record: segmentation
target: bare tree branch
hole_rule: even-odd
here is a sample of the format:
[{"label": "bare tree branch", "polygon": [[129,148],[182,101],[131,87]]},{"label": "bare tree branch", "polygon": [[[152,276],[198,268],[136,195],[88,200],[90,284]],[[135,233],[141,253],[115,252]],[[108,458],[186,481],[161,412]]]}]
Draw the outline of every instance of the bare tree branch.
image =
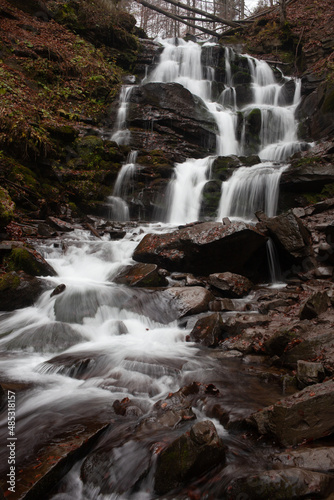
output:
[{"label": "bare tree branch", "polygon": [[239,27],[239,24],[236,22],[224,19],[212,14],[206,12],[200,9],[195,8],[181,2],[174,0],[163,0],[166,2],[179,7],[185,10],[187,10],[199,14],[215,21],[219,23],[227,25],[233,27]]},{"label": "bare tree branch", "polygon": [[203,32],[212,36],[217,36],[216,32],[203,27],[201,27],[182,19],[182,18],[156,6],[149,3],[144,0],[134,0],[138,3],[148,8],[166,16],[179,22]]}]

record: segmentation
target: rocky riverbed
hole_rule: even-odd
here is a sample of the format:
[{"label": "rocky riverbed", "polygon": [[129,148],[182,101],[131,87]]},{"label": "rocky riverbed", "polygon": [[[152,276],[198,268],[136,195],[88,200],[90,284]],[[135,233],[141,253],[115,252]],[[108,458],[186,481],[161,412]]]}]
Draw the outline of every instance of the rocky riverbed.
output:
[{"label": "rocky riverbed", "polygon": [[[152,405],[145,405],[133,396],[113,400],[111,408],[102,400],[84,416],[71,414],[71,426],[78,427],[78,436],[74,437],[67,426],[51,424],[51,439],[36,442],[34,454],[19,454],[19,498],[45,498],[70,467],[83,461],[80,477],[88,492],[97,487],[104,494],[141,491],[146,486],[153,496],[168,495],[173,490],[172,498],[196,498],[208,490],[210,498],[221,496],[233,499],[245,494],[250,498],[328,498],[333,486],[333,448],[332,444],[334,395],[333,287],[333,228],[334,200],[328,199],[317,204],[295,209],[273,218],[258,214],[258,223],[248,226],[234,221],[196,223],[184,227],[156,229],[150,236],[150,226],[115,224],[96,217],[77,220],[52,218],[9,225],[8,239],[1,242],[1,256],[8,270],[1,278],[1,309],[6,311],[33,305],[44,290],[53,296],[56,321],[51,328],[31,328],[16,336],[2,336],[2,358],[17,356],[16,352],[56,353],[45,358],[43,372],[56,373],[79,380],[92,380],[108,366],[107,358],[98,350],[67,353],[63,351],[84,341],[75,327],[86,317],[93,317],[101,303],[67,295],[65,284],[53,285],[52,278],[56,273],[36,250],[59,245],[66,254],[69,235],[83,229],[92,241],[121,241],[131,232],[134,260],[111,274],[110,280],[127,292],[121,308],[136,314],[144,314],[153,321],[168,325],[176,321],[185,333],[183,343],[198,347],[197,372],[180,377],[180,387]],[[6,406],[6,391],[15,390],[25,400],[39,382],[26,382],[2,372],[2,406]],[[264,248],[269,236],[274,241],[281,268],[280,283],[268,286],[270,275]],[[126,446],[136,458],[131,466],[123,470],[116,456]],[[241,459],[233,461],[233,454],[254,458],[246,466]],[[231,240],[234,250],[231,256],[223,250]],[[119,335],[126,335],[127,328],[119,322]],[[60,488],[69,488],[68,474]],[[259,410],[260,396],[253,393],[263,390],[262,403]],[[180,370],[179,361],[168,370]],[[47,414],[40,410],[38,420]],[[260,453],[266,458],[255,461]],[[6,322],[7,312],[0,318]]]}]

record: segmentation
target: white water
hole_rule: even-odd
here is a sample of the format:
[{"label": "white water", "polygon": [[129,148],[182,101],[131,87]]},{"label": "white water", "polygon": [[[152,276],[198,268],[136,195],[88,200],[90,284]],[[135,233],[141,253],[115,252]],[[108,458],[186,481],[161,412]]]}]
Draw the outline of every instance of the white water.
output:
[{"label": "white water", "polygon": [[120,102],[119,106],[115,125],[114,130],[111,136],[111,140],[116,142],[120,145],[128,144],[130,140],[131,134],[127,127],[126,118],[127,120],[128,106],[130,96],[134,86],[123,86],[121,90],[120,98]]},{"label": "white water", "polygon": [[167,216],[167,221],[171,223],[181,224],[191,222],[199,219],[202,197],[202,191],[208,179],[211,165],[213,160],[212,156],[203,159],[193,160],[192,159],[181,164],[176,164],[175,171],[175,177],[170,184],[168,198],[168,205],[170,209]]},{"label": "white water", "polygon": [[[73,432],[73,422],[77,424],[83,416],[93,421],[100,412],[109,411],[112,426],[116,425],[112,405],[115,400],[127,397],[146,415],[155,402],[189,382],[198,381],[218,380],[226,393],[226,381],[230,380],[231,406],[255,410],[265,405],[253,394],[250,404],[247,400],[249,385],[245,384],[237,363],[234,374],[229,374],[230,367],[199,353],[197,347],[184,339],[191,330],[177,326],[176,321],[167,321],[166,303],[153,304],[151,312],[155,319],[143,315],[141,309],[146,303],[147,295],[141,295],[142,291],[116,285],[112,280],[122,267],[133,263],[131,256],[135,248],[146,232],[162,232],[171,229],[161,225],[130,229],[122,241],[110,241],[106,235],[99,241],[87,232],[78,230],[65,237],[63,242],[58,239],[53,245],[40,243],[40,249],[59,275],[48,279],[48,290],[44,292],[35,305],[12,313],[0,313],[0,347],[3,351],[0,361],[0,371],[8,384],[26,388],[18,391],[20,398],[16,413],[17,423],[16,431],[21,443],[17,453],[21,456],[34,456],[41,447],[48,445],[58,433]],[[211,82],[212,72],[208,71],[209,79],[203,79],[199,47],[195,44],[180,42],[177,48],[164,41],[167,50],[152,79],[163,78],[167,81],[177,81],[191,89],[203,99],[215,117],[219,128],[217,140],[217,154],[242,153],[243,146],[236,139],[236,116],[235,105],[229,104],[229,109],[211,100]],[[255,210],[265,210],[268,215],[276,214],[279,176],[285,167],[267,162],[247,168],[240,167],[223,186],[218,218],[228,215],[252,220]],[[191,159],[176,165],[175,176],[171,189],[169,221],[173,223],[190,222],[199,218],[203,188],[209,178],[213,156],[198,160]],[[67,488],[56,497],[82,500],[128,498],[131,494],[114,492],[104,496],[100,494],[98,487],[88,492],[83,489],[78,465],[69,475]],[[135,168],[135,158],[130,158],[119,174],[113,196],[121,201],[128,195],[128,187]],[[113,453],[124,465],[131,466],[137,461],[136,448],[132,440],[116,447]],[[123,92],[118,119],[117,130],[119,145],[130,138],[125,124],[129,93]],[[60,337],[49,344],[47,335],[55,328],[59,328],[70,343],[68,348],[57,347]],[[154,497],[150,473],[143,488],[134,494],[136,499]],[[264,101],[275,100],[277,92],[274,88],[261,96],[263,108],[267,111],[275,108],[272,102],[266,110]],[[262,86],[266,87],[266,78],[271,78],[267,68],[262,63],[258,71]],[[50,297],[52,287],[61,283],[66,284],[66,290],[59,296]],[[2,415],[0,421],[2,442],[7,438],[7,416]],[[86,371],[81,377],[78,365],[73,368],[73,362],[90,359]],[[261,140],[268,143],[265,148],[274,146],[264,132]],[[282,153],[283,147],[278,143],[274,156]],[[288,149],[284,136],[278,134],[278,139]],[[163,440],[168,431],[164,431],[155,440]],[[269,248],[269,256],[275,266],[273,254]],[[81,338],[71,344],[74,334]],[[7,457],[2,451],[1,459],[6,463]],[[62,357],[57,361],[51,359],[58,354]],[[246,451],[242,449],[242,460],[245,461]],[[122,217],[128,217],[123,205]],[[273,272],[272,281],[277,279],[277,273]],[[233,85],[232,74],[228,85]],[[261,386],[261,395],[266,390]]]},{"label": "white water", "polygon": [[[277,83],[273,71],[265,61],[260,61],[246,55],[252,80],[253,102],[241,110],[237,109],[236,90],[233,85],[233,73],[231,69],[234,53],[231,48],[225,48],[225,87],[216,103],[212,98],[212,83],[213,73],[212,68],[203,68],[201,60],[201,47],[197,44],[180,40],[175,44],[175,39],[161,41],[164,47],[159,63],[153,72],[144,80],[155,82],[174,82],[179,83],[201,98],[216,121],[218,129],[216,154],[219,156],[242,155],[247,151],[245,123],[249,116],[254,110],[258,110],[261,116],[258,155],[264,163],[250,168],[240,168],[222,187],[222,194],[217,213],[217,221],[226,216],[251,220],[256,210],[264,210],[268,216],[275,216],[277,207],[279,178],[286,166],[276,164],[284,161],[294,153],[305,148],[305,144],[297,140],[297,125],[294,114],[300,99],[300,80],[295,79],[295,91],[293,101],[290,105],[279,105],[283,84],[290,80],[281,74],[282,83]],[[206,165],[206,161],[188,159],[185,163],[176,165],[174,178],[169,188],[167,214],[167,220],[172,223],[185,223],[197,220],[200,212],[201,195],[205,182],[209,180],[210,169]],[[237,130],[240,113],[243,117],[244,123],[239,141],[237,135]],[[208,77],[205,81],[203,74]]]},{"label": "white water", "polygon": [[222,193],[218,213],[217,220],[222,220],[223,217],[232,217],[250,221],[254,218],[255,212],[262,210],[271,218],[276,214],[278,199],[278,186],[281,173],[288,167],[285,165],[275,165],[267,162],[249,167],[241,167],[235,170],[231,178],[222,184]]},{"label": "white water", "polygon": [[109,208],[108,218],[112,220],[123,222],[128,221],[130,217],[129,214],[129,208],[126,199],[129,194],[129,185],[133,179],[134,175],[138,168],[136,162],[138,151],[131,151],[125,164],[121,168],[118,174],[114,187],[112,195],[107,198],[106,206]]}]

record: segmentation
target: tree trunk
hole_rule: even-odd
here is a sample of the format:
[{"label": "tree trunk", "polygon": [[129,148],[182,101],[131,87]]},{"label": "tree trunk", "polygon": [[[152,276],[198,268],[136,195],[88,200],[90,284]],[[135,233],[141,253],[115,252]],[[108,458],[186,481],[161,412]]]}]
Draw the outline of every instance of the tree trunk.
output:
[{"label": "tree trunk", "polygon": [[217,33],[208,29],[195,25],[184,20],[178,16],[175,15],[149,3],[144,0],[134,0],[138,3],[150,9],[160,13],[167,17],[184,24],[188,26],[196,29],[212,36],[217,36]]},{"label": "tree trunk", "polygon": [[281,0],[279,1],[280,13],[280,21],[281,25],[284,25],[286,22],[286,0]]},{"label": "tree trunk", "polygon": [[232,27],[239,27],[239,24],[235,22],[225,19],[219,17],[201,10],[194,7],[189,7],[188,5],[176,0],[164,0],[164,1],[173,5],[175,5],[183,9],[196,13],[213,20],[217,21],[218,23],[225,24]]}]

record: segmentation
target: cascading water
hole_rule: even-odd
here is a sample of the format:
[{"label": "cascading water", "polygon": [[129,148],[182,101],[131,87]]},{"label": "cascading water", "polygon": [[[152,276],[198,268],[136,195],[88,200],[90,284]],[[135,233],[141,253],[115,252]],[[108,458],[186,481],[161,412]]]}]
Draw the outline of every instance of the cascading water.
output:
[{"label": "cascading water", "polygon": [[130,151],[127,161],[121,168],[117,177],[112,195],[107,198],[107,202],[106,204],[109,209],[108,219],[114,220],[122,222],[129,220],[129,208],[126,199],[129,193],[129,184],[133,179],[133,177],[137,169],[136,161],[138,152],[136,151]]},{"label": "cascading water", "polygon": [[[47,289],[34,306],[8,313],[0,313],[0,374],[8,387],[19,394],[16,414],[17,462],[21,474],[27,458],[38,472],[41,465],[40,453],[53,447],[45,462],[57,460],[63,446],[75,455],[76,451],[67,445],[68,438],[80,441],[80,433],[99,421],[109,425],[96,449],[90,452],[87,441],[81,452],[93,458],[96,476],[88,485],[83,483],[85,475],[80,472],[86,456],[81,456],[53,495],[54,500],[110,500],[115,498],[145,500],[156,498],[153,482],[156,453],[164,442],[178,437],[181,431],[175,426],[155,427],[157,416],[150,413],[157,402],[186,384],[203,384],[209,396],[213,380],[219,390],[222,404],[236,420],[278,400],[281,395],[279,386],[269,382],[259,387],[253,372],[248,375],[238,357],[222,360],[198,349],[194,343],[185,341],[193,326],[181,327],[176,320],[171,321],[164,299],[152,301],[156,291],[120,286],[113,281],[119,270],[134,262],[131,257],[135,248],[146,232],[160,232],[169,230],[170,226],[160,225],[141,228],[130,228],[123,240],[111,241],[106,234],[99,240],[86,231],[76,230],[50,242],[38,241],[36,246],[59,274],[45,280]],[[215,117],[218,125],[217,154],[244,154],[243,140],[237,140],[237,116],[240,112],[245,118],[250,109],[237,110],[235,100],[212,102],[212,67],[203,72],[200,47],[193,43],[165,41],[160,63],[148,80],[153,81],[177,81],[201,97]],[[256,210],[265,210],[268,215],[275,215],[279,177],[285,166],[265,162],[251,167],[240,167],[224,185],[218,215],[251,219]],[[203,188],[209,179],[214,156],[178,163],[170,188],[169,223],[184,223],[198,220]],[[228,465],[219,480],[230,481],[236,469],[240,476],[252,464],[255,469],[263,458],[261,444],[249,444],[235,436],[231,437],[218,421],[214,420],[218,432],[229,445]],[[261,77],[256,106],[275,115],[279,93],[266,65],[262,62],[256,70]],[[136,167],[135,152],[121,169],[112,195],[122,201],[128,195],[129,183]],[[120,144],[128,141],[130,136],[126,126],[127,104],[132,87],[126,87],[121,97],[121,104],[113,137]],[[214,490],[217,476],[194,483],[194,495],[221,498]],[[7,414],[0,415],[0,437],[4,444],[8,438]],[[293,107],[297,105],[300,88],[297,81],[293,105],[289,107],[289,126],[294,126]],[[271,146],[270,140],[285,140],[285,136],[279,133],[273,139],[263,130],[263,150]],[[0,467],[7,474],[8,449],[4,446],[0,451]],[[113,410],[116,400],[131,402],[124,414],[118,414]],[[201,402],[194,409],[198,420],[209,419]],[[63,283],[67,286],[61,295],[51,295],[51,288]],[[228,73],[228,60],[226,86],[233,90],[233,75]],[[272,153],[274,157],[287,154],[287,150],[275,143],[279,150]],[[127,219],[127,206],[123,206],[119,218]],[[103,470],[99,463],[100,451],[106,464]],[[273,250],[269,247],[269,259],[275,260]],[[151,300],[145,317],[142,309]],[[141,424],[149,415],[146,429]],[[233,57],[228,49],[226,59]],[[280,277],[273,274],[272,281]]]},{"label": "cascading water", "polygon": [[201,206],[203,188],[207,181],[213,159],[211,156],[206,158],[195,160],[190,160],[182,164],[177,164],[175,168],[175,179],[170,183],[169,192],[167,199],[170,210],[167,216],[167,221],[173,223],[185,223],[194,221],[199,219],[199,215]]},{"label": "cascading water", "polygon": [[222,184],[222,194],[219,207],[217,220],[222,220],[223,217],[232,217],[250,221],[254,218],[254,214],[258,211],[263,210],[269,217],[273,217],[276,213],[278,200],[278,185],[281,174],[287,167],[286,165],[273,167],[269,162],[247,167],[241,167],[235,170],[231,178]]},{"label": "cascading water", "polygon": [[134,86],[123,86],[121,90],[120,98],[120,102],[119,106],[115,125],[114,130],[111,136],[111,140],[117,142],[118,145],[128,144],[131,136],[130,132],[127,128],[126,120],[127,116],[129,99]]},{"label": "cascading water", "polygon": [[[200,46],[192,42],[176,41],[167,40],[163,42],[164,48],[159,64],[148,78],[149,81],[174,82],[180,83],[203,100],[215,119],[218,128],[217,141],[217,155],[222,156],[246,154],[247,146],[246,142],[247,136],[245,125],[250,116],[256,113],[260,116],[259,140],[257,153],[263,162],[250,168],[242,168],[235,172],[231,179],[222,185],[222,194],[218,209],[218,220],[225,216],[252,219],[256,210],[263,210],[270,216],[276,215],[279,179],[286,166],[277,163],[285,160],[292,154],[305,148],[305,143],[298,142],[296,133],[297,127],[294,113],[300,97],[300,81],[295,79],[295,90],[292,102],[287,105],[282,97],[284,85],[290,79],[280,76],[284,83],[277,83],[273,71],[265,61],[259,61],[249,56],[244,56],[247,60],[252,82],[253,102],[241,109],[237,108],[236,90],[233,85],[233,73],[231,67],[235,55],[231,48],[225,48],[225,79],[224,88],[217,102],[212,101],[212,72],[201,66]],[[178,223],[186,223],[197,219],[199,212],[197,194],[194,199],[186,194],[180,203],[181,196],[175,194],[184,192],[185,179],[190,179],[189,172],[194,171],[189,185],[195,194],[201,192],[211,170],[203,166],[202,171],[205,177],[197,175],[198,161],[189,159],[183,164],[177,164],[174,178],[169,189],[173,195],[168,197],[169,203],[167,221]],[[239,140],[237,137],[238,123],[242,114],[244,124]],[[203,74],[211,76],[203,80]]]}]

